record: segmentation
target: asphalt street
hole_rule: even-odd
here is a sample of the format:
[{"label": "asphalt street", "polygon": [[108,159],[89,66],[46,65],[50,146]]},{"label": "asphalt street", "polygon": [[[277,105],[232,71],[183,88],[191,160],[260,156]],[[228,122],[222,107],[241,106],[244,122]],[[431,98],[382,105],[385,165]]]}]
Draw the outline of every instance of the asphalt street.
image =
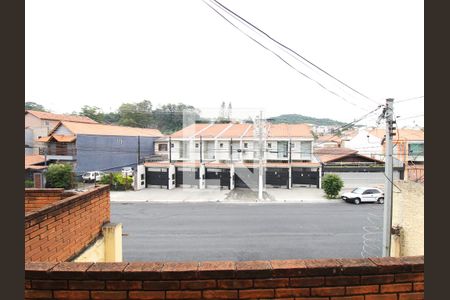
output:
[{"label": "asphalt street", "polygon": [[293,204],[289,203],[271,204],[187,203],[148,203],[144,202],[122,203],[111,203],[111,221],[123,223],[123,249],[124,261],[167,261],[242,260],[297,259],[326,258],[352,258],[381,256],[381,247],[383,206],[378,204],[318,203]]}]

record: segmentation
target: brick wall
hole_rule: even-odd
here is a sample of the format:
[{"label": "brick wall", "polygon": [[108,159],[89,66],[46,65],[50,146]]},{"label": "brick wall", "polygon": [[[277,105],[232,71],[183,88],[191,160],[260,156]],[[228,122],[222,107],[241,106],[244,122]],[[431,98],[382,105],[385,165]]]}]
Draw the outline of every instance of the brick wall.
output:
[{"label": "brick wall", "polygon": [[[50,262],[66,261],[72,258],[78,254],[83,250],[101,234],[102,229],[102,225],[110,220],[110,207],[109,186],[101,186],[86,192],[78,193],[68,197],[61,190],[49,191],[48,195],[55,193],[54,198],[48,196],[50,200],[41,199],[34,202],[29,198],[30,203],[52,202],[50,205],[46,204],[39,208],[25,213],[25,261]],[[29,189],[29,195],[39,193]],[[59,192],[61,200],[55,200]],[[36,197],[36,199],[46,197]]]},{"label": "brick wall", "polygon": [[35,211],[43,207],[63,199],[64,197],[64,189],[60,188],[49,188],[45,189],[35,188],[26,188],[25,191],[25,213]]},{"label": "brick wall", "polygon": [[360,259],[289,260],[285,261],[199,262],[157,262],[135,263],[27,263],[25,267],[25,299],[43,298],[50,299],[256,299],[375,300],[401,300],[424,299],[424,257],[413,257]]}]

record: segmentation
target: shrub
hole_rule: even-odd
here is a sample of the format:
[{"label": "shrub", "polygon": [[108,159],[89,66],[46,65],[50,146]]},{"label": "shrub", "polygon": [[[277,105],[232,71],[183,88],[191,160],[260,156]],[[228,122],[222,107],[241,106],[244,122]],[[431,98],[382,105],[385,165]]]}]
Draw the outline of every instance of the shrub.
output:
[{"label": "shrub", "polygon": [[104,175],[100,181],[101,184],[109,184],[111,190],[116,190],[114,191],[123,190],[128,190],[132,189],[133,178],[129,177],[125,177],[120,173],[111,173],[109,174]]},{"label": "shrub", "polygon": [[34,186],[34,181],[32,180],[25,180],[25,188],[33,188]]},{"label": "shrub", "polygon": [[74,183],[74,176],[72,166],[68,164],[51,164],[48,168],[46,175],[46,187],[51,188],[60,188],[69,189],[73,187]]},{"label": "shrub", "polygon": [[328,174],[323,177],[322,182],[322,187],[324,190],[328,198],[336,198],[344,185],[344,184],[340,176],[333,174]]}]

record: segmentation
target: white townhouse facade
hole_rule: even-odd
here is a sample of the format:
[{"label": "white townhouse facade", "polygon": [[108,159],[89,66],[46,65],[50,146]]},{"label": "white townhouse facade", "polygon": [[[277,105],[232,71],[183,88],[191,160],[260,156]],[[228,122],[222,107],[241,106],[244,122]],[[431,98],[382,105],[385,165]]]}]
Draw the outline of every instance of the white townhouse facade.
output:
[{"label": "white townhouse facade", "polygon": [[[169,136],[159,139],[155,144],[155,152],[163,155],[167,154],[168,158],[172,161],[232,162],[252,162],[259,159],[259,138],[255,130],[255,125],[251,124],[239,124],[232,123],[228,124],[193,124]],[[268,123],[265,127],[265,133],[263,139],[263,146],[264,160],[268,162],[312,162],[315,158],[313,155],[313,137],[310,126],[305,124],[272,124]]]}]

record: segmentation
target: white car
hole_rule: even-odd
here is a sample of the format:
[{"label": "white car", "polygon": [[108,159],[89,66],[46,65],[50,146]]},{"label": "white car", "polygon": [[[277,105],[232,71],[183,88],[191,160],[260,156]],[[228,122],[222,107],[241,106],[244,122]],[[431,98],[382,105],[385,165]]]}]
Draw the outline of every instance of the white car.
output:
[{"label": "white car", "polygon": [[100,171],[91,171],[84,173],[82,176],[83,181],[85,182],[89,182],[100,181],[103,177],[105,174],[104,172]]},{"label": "white car", "polygon": [[385,203],[384,202],[384,192],[381,190],[377,188],[367,187],[359,187],[350,192],[345,193],[341,196],[342,200],[346,201],[347,202],[352,202],[356,204],[360,204],[362,202],[377,202],[381,204]]},{"label": "white car", "polygon": [[124,167],[124,169],[123,167],[121,171],[122,173],[122,174],[124,177],[133,176],[133,168],[131,167]]}]

